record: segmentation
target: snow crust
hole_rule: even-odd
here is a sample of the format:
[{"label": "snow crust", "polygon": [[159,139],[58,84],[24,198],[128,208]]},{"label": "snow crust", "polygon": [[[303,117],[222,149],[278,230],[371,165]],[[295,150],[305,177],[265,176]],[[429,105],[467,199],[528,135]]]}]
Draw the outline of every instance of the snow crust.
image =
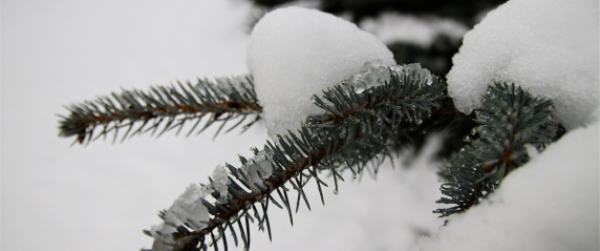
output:
[{"label": "snow crust", "polygon": [[451,19],[445,19],[437,17],[419,17],[391,12],[384,12],[378,16],[373,18],[366,18],[360,22],[359,27],[364,30],[376,36],[383,42],[387,44],[398,42],[404,42],[419,45],[425,48],[429,48],[438,35],[445,35],[455,41],[459,42],[468,30],[465,25]]},{"label": "snow crust", "polygon": [[354,24],[332,15],[315,10],[296,7],[290,7],[275,10],[267,14],[256,24],[249,39],[248,54],[248,66],[255,79],[255,88],[259,101],[263,108],[262,114],[271,137],[275,139],[276,133],[286,134],[290,128],[293,132],[300,127],[300,122],[304,121],[308,115],[323,112],[309,100],[313,94],[319,94],[324,89],[340,82],[361,70],[365,62],[380,60],[390,65],[394,64],[393,55],[376,37],[361,30]]},{"label": "snow crust", "polygon": [[595,0],[512,0],[491,11],[482,21],[466,34],[459,52],[453,58],[453,67],[448,75],[449,93],[458,109],[467,114],[481,105],[480,98],[492,81],[501,81],[512,82],[537,95],[549,98],[555,102],[555,117],[569,129],[598,121],[599,93],[599,2]]},{"label": "snow crust", "polygon": [[597,123],[585,128],[579,128],[570,132],[557,142],[550,146],[527,164],[508,175],[497,190],[485,201],[464,213],[451,218],[447,225],[441,228],[435,237],[420,239],[419,244],[422,251],[445,250],[538,250],[542,251],[563,250],[600,250],[599,211],[599,132],[599,127]]}]

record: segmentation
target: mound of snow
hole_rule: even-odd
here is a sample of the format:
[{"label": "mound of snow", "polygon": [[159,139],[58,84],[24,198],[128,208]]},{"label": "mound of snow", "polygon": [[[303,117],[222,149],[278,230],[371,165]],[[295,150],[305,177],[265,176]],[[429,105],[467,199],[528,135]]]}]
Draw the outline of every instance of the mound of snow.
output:
[{"label": "mound of snow", "polygon": [[256,25],[251,34],[248,51],[248,66],[254,77],[256,94],[263,109],[262,116],[265,120],[270,135],[273,139],[276,133],[286,134],[288,129],[295,131],[308,115],[323,112],[310,101],[313,94],[320,94],[321,90],[336,84],[358,72],[367,61],[381,60],[390,65],[394,65],[393,54],[376,37],[361,30],[354,24],[332,15],[315,10],[293,7],[273,11],[264,16]]},{"label": "mound of snow", "polygon": [[448,75],[449,93],[458,109],[467,113],[480,106],[480,98],[492,81],[502,81],[517,84],[534,94],[552,99],[556,106],[555,117],[568,128],[573,128],[598,121],[599,93],[599,0],[512,0],[492,11],[471,31],[466,34],[459,52],[453,59],[453,67]]},{"label": "mound of snow", "polygon": [[599,237],[599,157],[600,149],[598,141],[599,137],[599,127],[597,123],[585,128],[580,128],[570,132],[524,166],[508,175],[494,194],[477,206],[464,213],[451,218],[447,226],[441,228],[436,236],[419,240],[422,251],[442,250],[537,250],[543,251],[562,250],[600,250]]}]

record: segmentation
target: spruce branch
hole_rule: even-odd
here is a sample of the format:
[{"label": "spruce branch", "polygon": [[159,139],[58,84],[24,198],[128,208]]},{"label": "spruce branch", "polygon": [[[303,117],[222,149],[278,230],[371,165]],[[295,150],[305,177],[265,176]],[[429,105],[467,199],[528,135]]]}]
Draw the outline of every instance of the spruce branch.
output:
[{"label": "spruce branch", "polygon": [[323,96],[313,96],[314,103],[324,110],[324,114],[310,115],[298,131],[279,136],[275,143],[268,141],[261,152],[254,148],[255,156],[250,160],[240,157],[243,167],[237,168],[228,164],[229,173],[226,191],[217,187],[217,180],[210,179],[210,184],[206,185],[215,201],[211,202],[201,199],[211,218],[202,223],[204,228],[195,227],[201,222],[186,222],[182,226],[165,219],[165,224],[175,232],[168,234],[158,231],[144,231],[155,239],[153,250],[206,250],[210,245],[216,250],[221,243],[226,250],[228,244],[225,233],[230,232],[236,245],[240,239],[246,250],[250,245],[249,222],[257,223],[260,230],[266,229],[271,239],[271,233],[268,211],[270,203],[286,210],[293,225],[292,206],[289,191],[296,190],[296,211],[302,202],[310,209],[310,204],[303,188],[313,179],[319,190],[321,202],[324,203],[322,186],[329,187],[322,179],[322,172],[329,172],[334,180],[334,193],[338,193],[337,180],[343,180],[341,173],[345,170],[350,170],[356,175],[361,174],[375,159],[375,165],[391,155],[390,148],[393,139],[399,138],[399,134],[407,133],[399,127],[408,124],[420,124],[424,121],[433,118],[432,114],[450,112],[443,104],[447,99],[445,82],[435,77],[432,82],[418,73],[423,70],[412,68],[392,73],[387,83],[358,92],[351,85],[343,83],[323,91]]},{"label": "spruce branch", "polygon": [[[178,81],[177,85],[151,87],[149,91],[131,90],[125,90],[120,94],[113,93],[109,96],[100,97],[93,101],[87,101],[65,107],[71,113],[67,116],[60,115],[59,136],[64,137],[76,137],[76,142],[82,144],[112,133],[115,141],[121,128],[127,130],[121,139],[123,140],[134,135],[150,131],[154,134],[162,126],[159,136],[165,132],[177,128],[179,133],[187,122],[195,122],[193,126],[188,132],[188,136],[193,132],[204,117],[208,117],[198,133],[215,123],[222,123],[215,137],[230,120],[240,119],[237,123],[227,130],[228,131],[242,124],[248,116],[255,117],[243,127],[248,127],[258,120],[262,109],[258,103],[253,85],[253,80],[251,76],[243,76],[232,78],[220,78],[213,81],[206,79],[198,79],[198,83],[194,86],[190,83],[183,84]],[[94,139],[94,132],[97,127],[103,128]]]},{"label": "spruce branch", "polygon": [[473,129],[471,143],[452,156],[440,174],[448,180],[440,189],[446,197],[442,197],[437,203],[457,205],[452,207],[434,210],[435,213],[440,213],[442,217],[465,211],[493,192],[505,176],[515,169],[528,162],[530,158],[527,147],[534,148],[540,151],[556,137],[556,126],[552,121],[552,102],[546,99],[535,97],[513,84],[499,83],[494,83],[482,97],[482,106],[475,111],[476,117],[474,121],[480,125]]}]

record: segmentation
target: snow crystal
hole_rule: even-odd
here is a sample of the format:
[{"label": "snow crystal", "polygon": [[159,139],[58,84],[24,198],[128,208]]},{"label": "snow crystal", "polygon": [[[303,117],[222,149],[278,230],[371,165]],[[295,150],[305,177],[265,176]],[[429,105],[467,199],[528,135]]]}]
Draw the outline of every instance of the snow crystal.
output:
[{"label": "snow crystal", "polygon": [[230,182],[228,178],[228,174],[224,166],[220,165],[217,165],[212,175],[213,182],[215,191],[219,192],[220,196],[219,195],[218,202],[221,203],[225,203],[227,202],[228,192],[228,187]]},{"label": "snow crystal", "polygon": [[266,148],[261,151],[255,156],[247,161],[245,165],[240,168],[242,175],[241,177],[244,182],[249,185],[252,190],[258,190],[257,185],[264,186],[264,179],[265,179],[271,176],[273,172],[272,159],[274,152],[273,150]]},{"label": "snow crystal", "polygon": [[429,48],[437,36],[444,35],[457,42],[461,40],[463,36],[468,30],[466,26],[452,19],[444,19],[436,17],[417,17],[409,15],[401,14],[394,12],[385,12],[374,18],[366,18],[360,22],[359,27],[364,30],[373,34],[386,44],[397,42],[404,42],[419,45],[425,48]]},{"label": "snow crystal", "polygon": [[360,70],[365,62],[380,60],[390,65],[394,63],[393,54],[376,37],[359,29],[356,25],[327,13],[296,7],[276,9],[264,16],[255,26],[250,37],[248,52],[248,67],[254,76],[256,93],[263,108],[262,116],[265,120],[270,136],[275,139],[276,133],[287,134],[288,129],[295,131],[308,115],[323,112],[309,100],[313,94],[320,94],[321,90],[339,83]]},{"label": "snow crystal", "polygon": [[568,129],[591,123],[598,120],[599,92],[599,31],[598,0],[588,0],[575,1],[567,0],[513,0],[488,13],[483,21],[465,35],[463,45],[453,59],[454,65],[448,75],[449,93],[458,109],[467,113],[480,106],[480,98],[492,81],[512,82],[537,95],[552,99],[555,104],[555,115]]},{"label": "snow crystal", "polygon": [[447,225],[441,228],[436,236],[429,238],[423,238],[419,241],[422,251],[441,250],[541,250],[547,251],[558,250],[600,250],[599,243],[599,156],[600,150],[599,141],[599,125],[595,123],[587,128],[579,128],[570,132],[557,142],[551,145],[537,157],[507,176],[496,191],[486,200],[464,213],[451,218]]}]

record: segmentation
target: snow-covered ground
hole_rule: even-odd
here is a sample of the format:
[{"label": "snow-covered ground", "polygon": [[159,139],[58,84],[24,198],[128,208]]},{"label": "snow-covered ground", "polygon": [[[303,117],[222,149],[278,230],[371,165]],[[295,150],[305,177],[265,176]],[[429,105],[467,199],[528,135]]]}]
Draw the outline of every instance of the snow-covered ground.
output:
[{"label": "snow-covered ground", "polygon": [[[250,147],[261,147],[268,137],[264,124],[258,124],[243,134],[234,132],[211,139],[216,128],[189,138],[168,133],[157,139],[145,134],[115,145],[100,140],[85,147],[77,145],[70,147],[71,139],[57,138],[58,115],[67,113],[62,105],[78,102],[125,88],[147,89],[150,85],[164,85],[179,80],[192,80],[198,77],[218,77],[246,73],[247,22],[250,9],[244,2],[216,0],[167,2],[161,1],[6,1],[2,2],[2,103],[1,250],[136,250],[150,247],[153,239],[142,234],[142,229],[148,229],[162,221],[156,216],[157,210],[166,209],[192,183],[207,182],[216,165],[226,162],[237,163],[237,153],[250,157]],[[308,193],[313,212],[301,207],[291,228],[286,211],[273,208],[270,213],[273,235],[271,244],[266,233],[252,233],[252,250],[408,250],[415,246],[417,235],[431,233],[443,222],[430,212],[437,207],[434,202],[439,196],[437,178],[434,173],[436,166],[420,163],[411,171],[383,166],[377,181],[365,176],[359,184],[350,180],[340,185],[340,192],[336,197],[331,189],[325,191],[325,206],[321,206],[316,188]]]}]

